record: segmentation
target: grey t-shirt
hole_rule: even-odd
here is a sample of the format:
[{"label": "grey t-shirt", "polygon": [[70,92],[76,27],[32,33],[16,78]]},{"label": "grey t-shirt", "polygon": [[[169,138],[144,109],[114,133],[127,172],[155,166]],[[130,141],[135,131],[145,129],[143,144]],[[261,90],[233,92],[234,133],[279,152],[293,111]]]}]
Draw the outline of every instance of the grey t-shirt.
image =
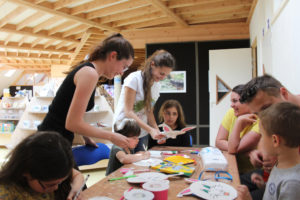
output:
[{"label": "grey t-shirt", "polygon": [[[126,153],[127,154],[125,150],[122,148],[118,146],[114,145],[113,145],[110,152],[109,162],[107,167],[106,170],[106,176],[118,169],[122,166],[124,165],[117,159],[116,154],[120,151],[122,151]],[[132,154],[133,153],[130,149],[130,153]]]},{"label": "grey t-shirt", "polygon": [[300,199],[300,164],[297,165],[291,168],[285,169],[281,169],[274,166],[272,170],[266,186],[265,193],[264,192],[263,200],[296,200]]}]

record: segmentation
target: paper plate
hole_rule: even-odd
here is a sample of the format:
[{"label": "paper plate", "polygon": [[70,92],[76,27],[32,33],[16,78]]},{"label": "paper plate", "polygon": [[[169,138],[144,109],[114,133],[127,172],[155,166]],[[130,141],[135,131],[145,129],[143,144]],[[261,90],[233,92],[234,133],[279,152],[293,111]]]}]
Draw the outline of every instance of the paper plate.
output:
[{"label": "paper plate", "polygon": [[143,160],[139,161],[132,164],[139,166],[149,167],[153,165],[157,165],[161,163],[162,162],[164,162],[160,159],[154,158],[149,158],[151,159]]},{"label": "paper plate", "polygon": [[126,200],[152,200],[154,198],[154,194],[151,192],[141,189],[133,189],[129,191],[125,191],[124,194],[124,196]]},{"label": "paper plate", "polygon": [[113,199],[103,196],[98,196],[94,197],[88,199],[90,200],[113,200]]},{"label": "paper plate", "polygon": [[165,180],[169,177],[168,176],[162,173],[156,172],[148,172],[146,173],[142,173],[137,175],[137,177],[128,178],[127,181],[130,183],[144,183],[150,181],[156,181]]},{"label": "paper plate", "polygon": [[197,181],[199,182],[195,182],[190,185],[191,193],[201,198],[209,200],[232,200],[236,198],[237,196],[237,191],[231,186],[225,183],[220,182],[206,181]]}]

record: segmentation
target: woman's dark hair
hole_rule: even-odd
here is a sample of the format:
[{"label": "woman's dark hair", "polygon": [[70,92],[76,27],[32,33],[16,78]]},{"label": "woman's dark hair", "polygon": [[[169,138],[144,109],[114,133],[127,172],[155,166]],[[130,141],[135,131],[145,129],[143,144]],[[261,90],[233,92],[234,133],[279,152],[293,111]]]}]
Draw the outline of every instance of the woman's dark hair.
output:
[{"label": "woman's dark hair", "polygon": [[116,123],[115,122],[114,128],[115,132],[119,133],[127,137],[131,137],[138,136],[140,135],[141,129],[137,123],[134,119],[125,118],[123,120]]},{"label": "woman's dark hair", "polygon": [[[73,157],[71,149],[69,142],[56,132],[38,132],[26,138],[15,147],[7,156],[8,160],[2,167],[0,174],[0,183],[10,184],[16,184],[24,188],[29,188],[28,185],[27,180],[23,174],[28,173],[33,178],[42,181],[48,181],[63,178],[72,175],[72,169],[74,165]],[[68,178],[69,184],[70,185],[71,178]]]},{"label": "woman's dark hair", "polygon": [[145,109],[150,111],[151,107],[151,103],[152,99],[151,92],[151,87],[152,85],[150,84],[153,78],[152,77],[152,71],[151,64],[153,63],[155,67],[168,67],[174,69],[175,67],[175,58],[168,52],[164,50],[157,50],[147,59],[142,67],[143,80],[144,98]]},{"label": "woman's dark hair", "polygon": [[178,117],[176,121],[176,125],[181,129],[185,127],[186,127],[185,117],[184,114],[181,104],[176,100],[170,99],[172,100],[166,100],[162,105],[159,111],[159,119],[160,123],[163,123],[164,121],[163,115],[164,111],[170,108],[175,107],[177,111],[178,115]]},{"label": "woman's dark hair", "polygon": [[245,85],[241,84],[236,86],[232,89],[232,92],[234,92],[238,94],[240,97],[243,91],[244,87],[244,86]]},{"label": "woman's dark hair", "polygon": [[70,73],[70,72],[80,64],[81,64],[87,61],[92,62],[92,61],[101,60],[105,60],[110,52],[115,51],[117,52],[117,60],[134,58],[134,50],[130,42],[125,39],[120,33],[118,33],[112,35],[108,37],[93,49],[86,60],[82,61],[78,64],[75,65],[71,67],[69,71],[66,72],[66,74]]}]

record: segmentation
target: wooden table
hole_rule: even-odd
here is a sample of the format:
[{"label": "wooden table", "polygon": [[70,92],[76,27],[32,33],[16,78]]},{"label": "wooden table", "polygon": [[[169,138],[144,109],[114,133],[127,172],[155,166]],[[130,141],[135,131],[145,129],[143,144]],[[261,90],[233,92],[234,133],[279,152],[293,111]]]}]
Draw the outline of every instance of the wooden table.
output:
[{"label": "wooden table", "polygon": [[[142,188],[138,185],[134,184],[129,184],[126,179],[114,181],[108,181],[109,178],[118,177],[124,176],[120,171],[121,170],[117,170],[108,176],[98,182],[83,192],[86,198],[90,198],[96,196],[105,196],[114,199],[120,199],[123,195],[124,191],[128,190],[131,187],[138,188]],[[184,181],[184,177],[173,177],[169,178],[170,182],[170,188],[168,192],[168,199],[183,199],[176,197],[178,193],[190,185]],[[233,181],[231,182],[227,180],[222,181],[231,185],[236,188],[240,183],[239,175],[235,156],[227,153],[228,152],[223,152],[229,164],[228,172],[233,176]],[[196,168],[193,174],[190,178],[194,178],[197,179],[202,169],[201,158],[195,154],[191,154],[187,152],[183,152],[193,158],[197,161],[196,165],[190,165]],[[181,151],[194,149],[193,150],[200,149],[201,148],[185,147],[155,147],[151,150],[174,150]],[[125,168],[129,168],[132,167],[136,169],[144,169],[147,167],[142,167],[131,164],[122,166]],[[184,196],[184,199],[198,199],[197,197],[189,196]],[[206,176],[211,176],[213,174],[205,173]]]}]

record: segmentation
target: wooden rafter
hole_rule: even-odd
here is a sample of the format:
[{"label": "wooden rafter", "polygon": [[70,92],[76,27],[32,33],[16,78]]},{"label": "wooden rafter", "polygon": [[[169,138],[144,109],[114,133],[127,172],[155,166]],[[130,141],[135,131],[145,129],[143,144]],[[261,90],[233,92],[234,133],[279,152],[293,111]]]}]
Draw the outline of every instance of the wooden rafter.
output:
[{"label": "wooden rafter", "polygon": [[30,23],[36,20],[37,20],[45,14],[41,12],[37,12],[32,15],[28,17],[18,24],[17,23],[16,30],[20,30],[26,26]]},{"label": "wooden rafter", "polygon": [[178,16],[161,1],[159,0],[147,0],[150,2],[156,7],[157,7],[163,11],[161,12],[163,12],[177,23],[182,26],[185,27],[189,26],[188,25],[185,21]]},{"label": "wooden rafter", "polygon": [[33,33],[33,32],[32,28],[28,28],[20,30],[16,30],[16,26],[11,24],[5,26],[1,28],[0,27],[0,32],[4,32],[16,34],[22,35],[26,36],[37,37],[48,39],[52,39],[56,40],[67,41],[77,43],[79,43],[79,41],[74,39],[63,37],[53,35],[49,35],[46,33]]},{"label": "wooden rafter", "polygon": [[68,53],[72,53],[72,52],[65,50],[62,49],[58,50],[54,48],[55,49],[51,48],[45,48],[41,45],[38,45],[38,47],[31,47],[31,44],[25,44],[25,43],[21,46],[17,45],[19,44],[15,42],[12,42],[8,45],[4,45],[4,42],[2,41],[0,41],[0,46],[1,48],[14,49],[25,50],[34,51],[38,51],[55,52]]},{"label": "wooden rafter", "polygon": [[86,42],[89,38],[91,34],[91,33],[89,30],[85,32],[81,40],[80,44],[76,47],[75,52],[72,54],[69,64],[70,66],[74,60],[82,48],[85,44]]},{"label": "wooden rafter", "polygon": [[0,27],[3,27],[5,25],[11,20],[19,15],[27,9],[21,6],[18,6],[18,7],[4,17],[0,20]]},{"label": "wooden rafter", "polygon": [[103,30],[114,31],[112,32],[117,32],[120,30],[104,25],[100,24],[96,22],[79,17],[68,14],[60,11],[54,10],[50,8],[39,5],[36,4],[25,0],[8,0],[8,1],[24,6],[40,11],[57,16],[67,19],[77,22],[79,22],[90,25],[91,26],[99,28]]},{"label": "wooden rafter", "polygon": [[58,1],[54,3],[54,7],[52,7],[56,10],[57,10],[70,5],[71,4],[76,3],[82,1],[80,0],[65,0],[61,1]]},{"label": "wooden rafter", "polygon": [[57,16],[53,16],[55,17],[52,17],[49,19],[43,22],[38,25],[36,25],[33,29],[33,33],[37,33],[38,32],[46,27],[51,26],[51,25],[57,23],[60,19],[61,21],[61,17]]},{"label": "wooden rafter", "polygon": [[73,21],[67,21],[49,30],[48,33],[50,35],[52,35],[70,26],[74,26],[73,25],[78,23],[74,23]]},{"label": "wooden rafter", "polygon": [[104,0],[98,1],[100,0],[96,0],[89,2],[79,6],[75,7],[71,9],[71,13],[72,15],[76,15],[85,12],[89,12],[93,10],[107,7],[112,5],[116,3],[116,2],[120,2],[120,0]]}]

